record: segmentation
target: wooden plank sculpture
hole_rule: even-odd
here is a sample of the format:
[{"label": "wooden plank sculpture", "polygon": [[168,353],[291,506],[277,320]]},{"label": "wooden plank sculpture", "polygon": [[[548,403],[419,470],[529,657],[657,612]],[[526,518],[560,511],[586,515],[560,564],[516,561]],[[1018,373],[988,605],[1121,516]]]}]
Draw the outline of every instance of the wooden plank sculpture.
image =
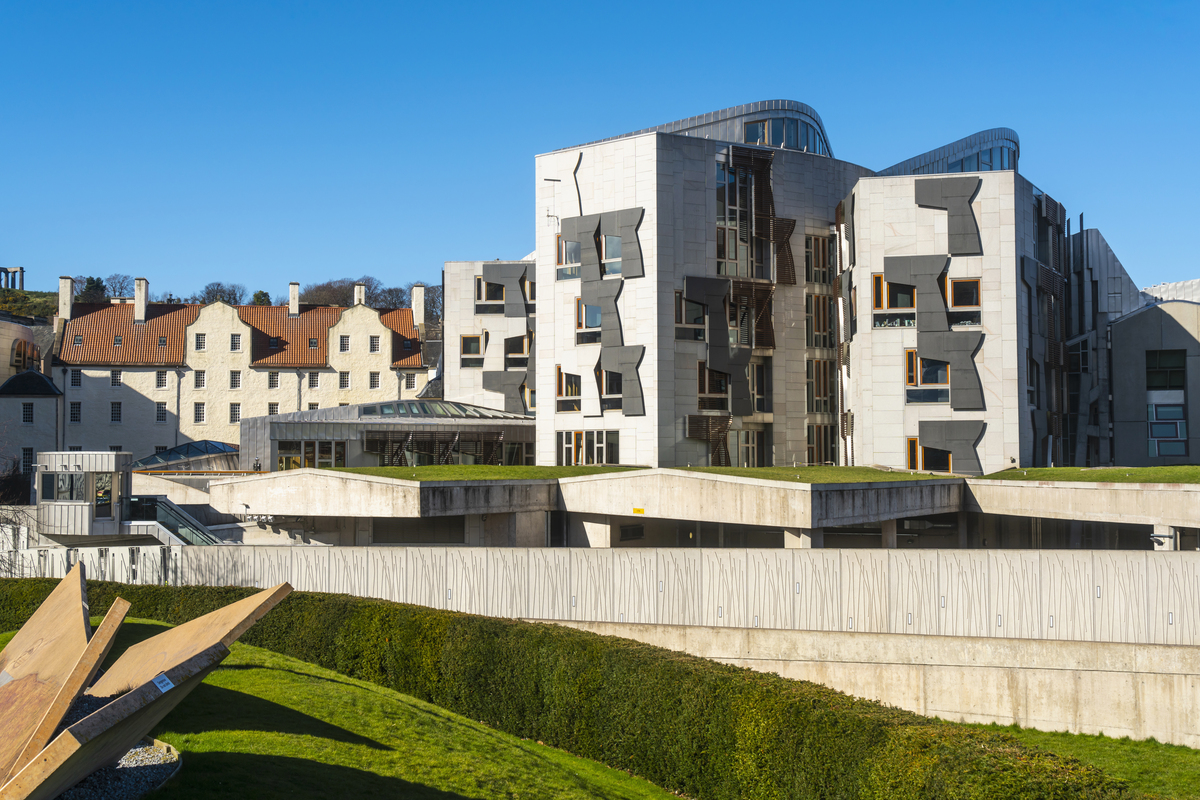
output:
[{"label": "wooden plank sculpture", "polygon": [[[77,564],[0,653],[0,800],[35,800],[55,797],[95,771],[116,762],[134,746],[228,655],[230,644],[292,591],[290,584],[281,584],[155,636],[126,650],[101,677],[92,683],[130,607],[128,602],[118,597],[93,635],[89,621],[84,567]],[[91,714],[55,734],[74,703],[83,693],[95,698],[115,698]]]}]

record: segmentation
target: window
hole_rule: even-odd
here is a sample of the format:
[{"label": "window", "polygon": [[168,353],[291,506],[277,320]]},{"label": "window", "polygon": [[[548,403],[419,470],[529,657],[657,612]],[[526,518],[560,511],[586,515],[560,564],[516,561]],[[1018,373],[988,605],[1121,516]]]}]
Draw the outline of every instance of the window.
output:
[{"label": "window", "polygon": [[682,292],[678,291],[675,294],[675,322],[677,326],[674,338],[678,341],[705,341],[706,306],[683,298]]},{"label": "window", "polygon": [[917,364],[918,360],[915,349],[905,349],[906,373],[906,386],[918,386],[918,369]]},{"label": "window", "polygon": [[206,370],[196,370],[194,373],[194,389],[202,389],[206,388]]},{"label": "window", "polygon": [[277,415],[279,412],[279,402],[272,402],[268,404],[268,409],[267,411],[268,415]]},{"label": "window", "polygon": [[369,389],[375,390],[380,388],[380,372],[374,371],[369,373]]},{"label": "window", "polygon": [[275,389],[279,388],[280,382],[280,372],[268,372],[268,389]]},{"label": "window", "polygon": [[1188,435],[1186,417],[1186,406],[1179,404],[1153,404],[1147,406],[1149,457],[1178,456],[1188,456]]},{"label": "window", "polygon": [[1186,350],[1159,350],[1157,351],[1146,351],[1146,389],[1150,391],[1173,390],[1184,389],[1186,385]]},{"label": "window", "polygon": [[926,447],[921,447],[922,469],[926,471],[937,472],[952,472],[951,466],[952,460],[950,451]]},{"label": "window", "polygon": [[319,388],[320,373],[315,371],[308,373],[308,389],[315,389]]},{"label": "window", "polygon": [[156,454],[164,452],[169,449],[166,445],[155,445],[155,452]]},{"label": "window", "polygon": [[806,281],[831,286],[836,275],[836,238],[805,236],[805,275]]},{"label": "window", "polygon": [[345,390],[350,388],[350,373],[347,371],[339,372],[339,390]]},{"label": "window", "polygon": [[22,450],[22,474],[29,474],[33,472],[34,454],[34,449],[30,447],[24,447]]},{"label": "window", "polygon": [[156,371],[156,389],[167,389],[167,371]]},{"label": "window", "polygon": [[202,424],[206,422],[205,403],[203,402],[196,402],[194,405],[194,424]]},{"label": "window", "polygon": [[640,524],[636,525],[624,525],[620,526],[620,541],[627,541],[644,539],[644,526]]},{"label": "window", "polygon": [[279,345],[279,341],[280,341],[278,337],[269,337],[269,349],[278,349]]},{"label": "window", "polygon": [[836,465],[838,461],[838,453],[839,447],[838,430],[836,425],[817,425],[806,425],[806,455],[807,463],[811,465],[824,464]]},{"label": "window", "polygon": [[83,343],[83,339],[82,335],[74,335],[74,346],[81,346]]},{"label": "window", "polygon": [[156,402],[156,423],[163,423],[167,422],[167,402]]},{"label": "window", "polygon": [[833,413],[837,411],[836,391],[837,371],[835,362],[828,360],[810,360],[806,361],[806,389],[809,412],[824,413]]},{"label": "window", "polygon": [[601,411],[623,408],[622,387],[622,373],[613,371],[597,369],[596,374],[597,385],[601,396]]},{"label": "window", "polygon": [[415,389],[416,379],[416,374],[411,372],[405,374],[405,389]]},{"label": "window", "polygon": [[114,347],[118,347],[122,346],[123,341],[123,337],[119,335],[114,336],[113,345]]},{"label": "window", "polygon": [[556,280],[565,280],[580,278],[581,250],[580,242],[563,240],[560,234],[557,238],[557,255],[556,262],[558,267],[556,275]]},{"label": "window", "polygon": [[887,286],[888,306],[889,309],[913,309],[915,306],[915,296],[914,287],[910,285],[897,284],[888,282]]},{"label": "window", "polygon": [[71,401],[69,408],[69,422],[76,424],[81,423],[81,402],[77,401]]},{"label": "window", "polygon": [[[86,497],[88,478],[87,474],[81,473],[57,472],[59,473],[43,472],[41,478],[41,490],[39,494],[39,499],[44,502],[86,502]],[[82,446],[72,446],[71,451],[79,451]]]},{"label": "window", "polygon": [[230,352],[241,352],[241,334],[235,333],[230,335]]},{"label": "window", "polygon": [[31,402],[22,402],[22,424],[31,425],[34,423],[34,404]]},{"label": "window", "polygon": [[411,339],[405,339],[403,342],[403,349],[411,352],[413,343]]},{"label": "window", "polygon": [[82,445],[72,445],[68,447],[68,452],[78,452],[82,451]]},{"label": "window", "polygon": [[118,387],[122,386],[122,374],[120,370],[112,370],[110,373],[110,386],[114,387]]},{"label": "window", "polygon": [[728,410],[728,394],[729,376],[725,373],[707,368],[706,362],[698,361],[698,410],[711,410],[724,411]]},{"label": "window", "polygon": [[318,339],[314,337],[315,338],[309,338],[308,343],[309,341],[309,349],[318,349]]},{"label": "window", "polygon": [[491,302],[502,302],[505,298],[505,287],[501,284],[485,282],[485,300]]},{"label": "window", "polygon": [[[556,431],[556,465],[620,464],[619,431],[594,430],[592,431]],[[521,463],[513,460],[508,463]]]},{"label": "window", "polygon": [[526,384],[522,384],[520,390],[527,412],[536,410],[536,390],[529,388]]},{"label": "window", "polygon": [[561,412],[575,412],[581,410],[581,395],[582,385],[581,376],[564,372],[560,366],[556,366],[556,382],[557,410]]},{"label": "window", "polygon": [[230,381],[229,385],[230,389],[242,389],[242,376],[241,371],[235,371],[230,371]]},{"label": "window", "polygon": [[836,298],[829,295],[806,293],[805,300],[806,326],[805,325],[806,347],[816,347],[831,348],[836,347],[836,337],[833,326],[836,316]]},{"label": "window", "polygon": [[466,368],[482,367],[484,363],[481,347],[481,336],[477,335],[463,335],[460,341],[460,351],[461,355],[460,366]]},{"label": "window", "polygon": [[109,451],[111,452],[118,453],[122,451],[122,446],[118,444],[116,445],[109,445]]},{"label": "window", "polygon": [[907,468],[911,470],[920,470],[919,461],[918,438],[907,438]]},{"label": "window", "polygon": [[972,307],[980,305],[980,282],[977,278],[968,280],[951,280],[951,299],[953,307]]},{"label": "window", "polygon": [[602,275],[621,275],[621,236],[602,235],[602,252],[601,267]]},{"label": "window", "polygon": [[229,410],[229,423],[234,424],[241,422],[241,403],[230,403]]},{"label": "window", "polygon": [[884,307],[884,292],[883,287],[884,283],[883,274],[872,274],[872,306],[873,310],[882,310]]},{"label": "window", "polygon": [[167,344],[167,337],[161,335],[158,339],[158,347],[165,347]]},{"label": "window", "polygon": [[71,369],[70,382],[71,387],[80,387],[81,383],[82,371],[79,369]]},{"label": "window", "polygon": [[919,357],[915,349],[906,349],[905,355],[906,402],[915,404],[920,403],[948,403],[950,399],[949,378],[949,363]]},{"label": "window", "polygon": [[310,402],[306,405],[308,410],[319,410],[319,403],[315,402]]},{"label": "window", "polygon": [[350,351],[350,335],[339,335],[339,352],[345,353]]},{"label": "window", "polygon": [[110,423],[122,423],[122,408],[120,402],[110,402]]},{"label": "window", "polygon": [[196,333],[194,339],[194,349],[197,351],[206,351],[206,334],[202,333]]},{"label": "window", "polygon": [[380,352],[380,336],[376,335],[372,335],[369,339],[369,353],[376,353]]},{"label": "window", "polygon": [[601,308],[597,306],[584,305],[582,298],[576,298],[576,344],[584,344],[599,343],[601,339]]}]

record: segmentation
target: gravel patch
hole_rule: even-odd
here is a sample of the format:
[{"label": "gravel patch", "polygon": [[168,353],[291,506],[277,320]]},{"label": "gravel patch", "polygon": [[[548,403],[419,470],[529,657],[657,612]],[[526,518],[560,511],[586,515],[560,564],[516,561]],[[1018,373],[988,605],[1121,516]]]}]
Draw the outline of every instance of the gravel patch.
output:
[{"label": "gravel patch", "polygon": [[59,796],[61,800],[135,800],[156,789],[172,775],[178,766],[178,758],[174,753],[149,745],[139,744],[127,752],[115,766],[101,768]]}]

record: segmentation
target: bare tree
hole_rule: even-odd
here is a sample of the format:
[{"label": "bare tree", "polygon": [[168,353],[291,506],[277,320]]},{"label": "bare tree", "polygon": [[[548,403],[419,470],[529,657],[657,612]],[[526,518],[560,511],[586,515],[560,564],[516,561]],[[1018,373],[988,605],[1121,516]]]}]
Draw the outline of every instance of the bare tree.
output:
[{"label": "bare tree", "polygon": [[207,304],[220,301],[232,305],[243,305],[247,292],[246,287],[240,284],[217,282],[210,282],[194,298],[196,302]]},{"label": "bare tree", "polygon": [[398,287],[385,287],[381,281],[371,276],[364,276],[358,279],[343,278],[305,285],[300,294],[300,301],[306,304],[345,307],[353,304],[355,284],[363,284],[365,289],[365,301],[368,306],[379,309],[386,308],[400,308],[406,304],[408,295],[405,289]]},{"label": "bare tree", "polygon": [[[443,287],[439,284],[427,284],[425,287],[425,319],[427,324],[436,325],[440,323],[443,315]],[[409,290],[411,294],[411,286],[415,284],[409,284]]]},{"label": "bare tree", "polygon": [[408,307],[410,294],[407,289],[400,287],[389,287],[391,288],[381,289],[376,296],[375,307],[382,309],[391,309]]},{"label": "bare tree", "polygon": [[134,281],[130,275],[116,273],[109,276],[105,281],[106,288],[110,297],[127,297],[132,296],[134,289]]}]

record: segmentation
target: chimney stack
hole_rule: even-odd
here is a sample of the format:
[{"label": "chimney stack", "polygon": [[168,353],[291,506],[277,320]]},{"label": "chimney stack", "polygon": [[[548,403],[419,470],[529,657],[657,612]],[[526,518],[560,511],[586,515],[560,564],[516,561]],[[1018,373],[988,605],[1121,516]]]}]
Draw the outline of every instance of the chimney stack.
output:
[{"label": "chimney stack", "polygon": [[366,302],[366,286],[362,283],[355,283],[354,288],[353,303],[355,306],[360,305],[364,305]]},{"label": "chimney stack", "polygon": [[64,321],[70,320],[72,315],[74,288],[74,282],[72,277],[68,276],[60,276],[59,283],[58,314],[59,320]]},{"label": "chimney stack", "polygon": [[289,317],[294,318],[299,316],[299,282],[291,282],[289,285]]},{"label": "chimney stack", "polygon": [[425,321],[425,288],[423,284],[417,282],[411,289],[411,297],[410,302],[414,326],[420,330],[424,325]]},{"label": "chimney stack", "polygon": [[144,278],[135,278],[134,301],[134,324],[145,324],[146,320],[146,309],[148,297],[148,280]]}]

